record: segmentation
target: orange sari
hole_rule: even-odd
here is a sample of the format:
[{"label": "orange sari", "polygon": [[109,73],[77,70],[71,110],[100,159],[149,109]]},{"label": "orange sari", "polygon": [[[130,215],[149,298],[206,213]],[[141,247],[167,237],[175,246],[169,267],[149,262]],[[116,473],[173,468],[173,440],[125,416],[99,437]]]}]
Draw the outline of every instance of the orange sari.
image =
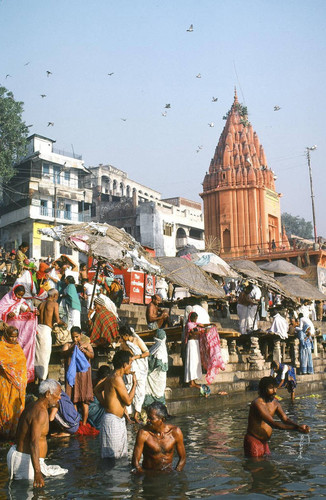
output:
[{"label": "orange sari", "polygon": [[16,431],[19,419],[25,405],[25,396],[27,381],[27,376],[26,359],[23,350],[18,343],[14,344],[6,342],[5,339],[1,339],[0,342],[0,434],[5,437],[11,438],[15,436]]}]

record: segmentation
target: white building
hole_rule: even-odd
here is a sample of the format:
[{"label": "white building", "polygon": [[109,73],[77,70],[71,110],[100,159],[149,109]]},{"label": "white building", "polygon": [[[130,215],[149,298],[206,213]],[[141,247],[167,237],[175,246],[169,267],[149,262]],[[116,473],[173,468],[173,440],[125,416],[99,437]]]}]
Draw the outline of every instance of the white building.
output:
[{"label": "white building", "polygon": [[201,204],[179,197],[162,200],[161,193],[128,178],[128,174],[110,165],[100,165],[96,167],[90,167],[91,174],[91,180],[85,179],[88,184],[92,186],[94,207],[92,215],[94,220],[111,224],[124,229],[143,245],[155,250],[157,256],[175,256],[177,251],[190,243],[200,250],[204,249],[204,224]]},{"label": "white building", "polygon": [[61,253],[72,254],[72,258],[78,260],[78,253],[66,248],[60,248],[58,243],[47,237],[39,234],[38,229],[63,224],[74,224],[92,219],[91,218],[92,190],[84,186],[84,177],[89,174],[80,156],[57,150],[53,146],[54,140],[35,134],[28,138],[27,156],[20,161],[15,167],[16,175],[3,190],[3,197],[0,212],[1,243],[7,251],[16,248],[23,240],[30,244],[29,255],[37,259],[49,256],[56,257]]}]

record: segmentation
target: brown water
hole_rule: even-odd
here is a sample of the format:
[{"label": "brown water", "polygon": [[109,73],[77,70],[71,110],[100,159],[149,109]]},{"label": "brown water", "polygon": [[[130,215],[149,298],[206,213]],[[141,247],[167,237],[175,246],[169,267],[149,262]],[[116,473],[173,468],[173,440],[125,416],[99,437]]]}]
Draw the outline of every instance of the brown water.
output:
[{"label": "brown water", "polygon": [[[0,498],[25,499],[91,499],[95,498],[126,499],[213,499],[221,495],[230,499],[238,497],[253,499],[281,498],[302,499],[306,498],[317,499],[326,497],[326,420],[325,393],[319,393],[317,397],[308,397],[296,400],[294,405],[285,398],[282,404],[289,417],[312,426],[310,445],[305,435],[303,444],[300,448],[300,434],[293,432],[275,430],[270,443],[272,456],[257,463],[243,457],[242,442],[247,423],[248,405],[242,405],[240,409],[232,408],[217,409],[206,414],[198,414],[174,418],[173,422],[181,427],[184,434],[187,456],[187,463],[183,472],[166,474],[158,473],[136,476],[131,473],[131,467],[127,460],[112,465],[100,459],[98,438],[74,437],[63,440],[49,440],[49,463],[55,463],[69,469],[69,474],[55,478],[47,478],[45,488],[40,491],[33,491],[29,484],[23,481],[15,481],[9,486],[5,459],[6,449],[0,449]],[[135,437],[135,429],[129,429],[129,443],[130,457]]]}]

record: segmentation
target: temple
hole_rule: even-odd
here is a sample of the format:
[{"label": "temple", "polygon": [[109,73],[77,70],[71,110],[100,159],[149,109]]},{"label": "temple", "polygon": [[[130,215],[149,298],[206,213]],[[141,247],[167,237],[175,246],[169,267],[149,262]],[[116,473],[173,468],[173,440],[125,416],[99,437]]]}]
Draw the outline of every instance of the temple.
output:
[{"label": "temple", "polygon": [[275,176],[273,171],[268,167],[265,153],[256,133],[248,120],[247,108],[238,102],[237,94],[235,89],[234,101],[230,110],[225,117],[227,122],[221,135],[208,171],[204,177],[202,197],[204,206],[205,236],[211,240],[216,239],[219,243],[221,255],[227,258],[258,255],[281,249],[285,250],[289,249],[289,243],[285,231],[281,228],[280,195],[275,190]]}]

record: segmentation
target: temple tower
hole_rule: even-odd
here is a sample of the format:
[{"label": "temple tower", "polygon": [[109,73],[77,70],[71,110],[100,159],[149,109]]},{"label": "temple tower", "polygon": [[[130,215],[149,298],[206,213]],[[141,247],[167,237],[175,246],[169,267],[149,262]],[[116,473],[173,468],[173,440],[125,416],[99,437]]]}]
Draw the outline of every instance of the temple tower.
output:
[{"label": "temple tower", "polygon": [[208,171],[204,177],[202,196],[204,207],[205,235],[211,239],[215,238],[219,240],[222,256],[230,258],[244,256],[251,256],[270,251],[275,243],[276,249],[289,248],[287,237],[282,233],[279,195],[275,190],[275,177],[273,172],[268,166],[263,148],[248,119],[246,107],[238,102],[237,94],[235,89],[234,101],[230,110],[227,114],[225,127],[221,135]]}]

